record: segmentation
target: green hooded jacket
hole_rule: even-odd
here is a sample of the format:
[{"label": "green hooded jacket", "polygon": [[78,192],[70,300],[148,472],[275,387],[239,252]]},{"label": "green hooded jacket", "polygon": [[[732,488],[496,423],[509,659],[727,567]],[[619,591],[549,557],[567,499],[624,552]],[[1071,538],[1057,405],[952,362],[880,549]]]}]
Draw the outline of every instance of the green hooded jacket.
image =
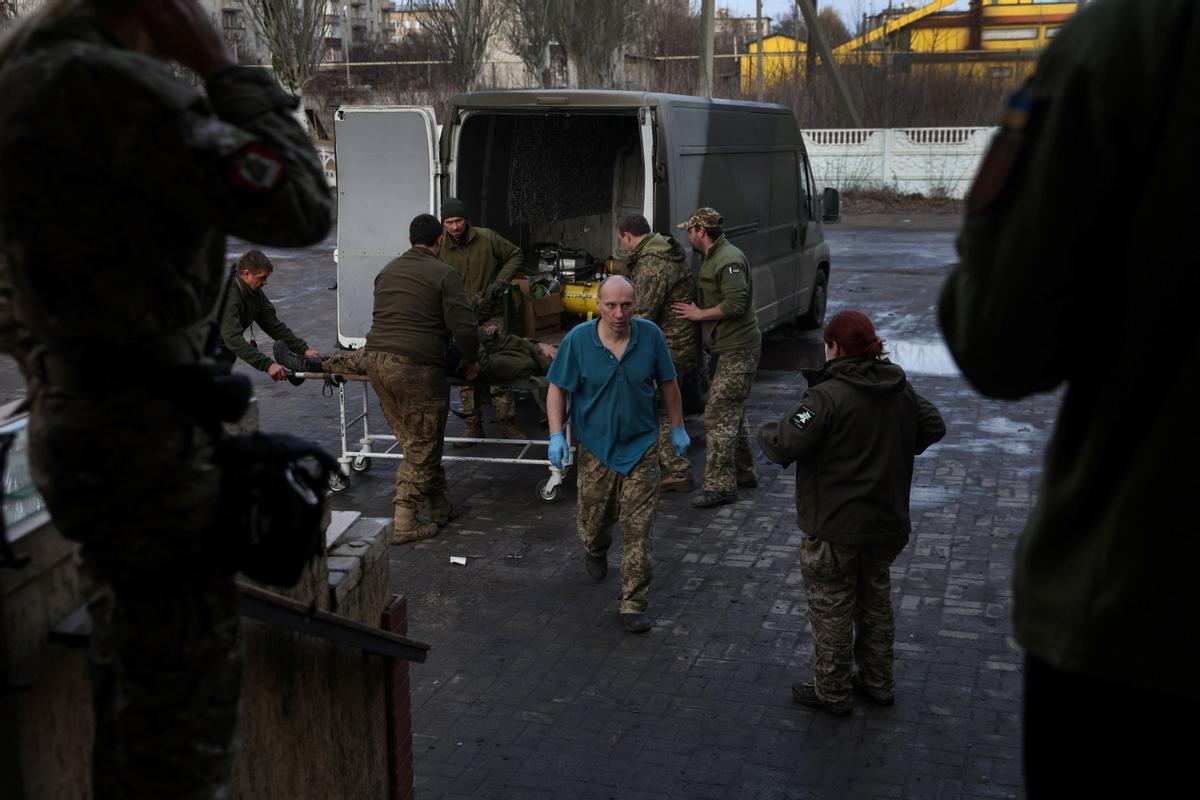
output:
[{"label": "green hooded jacket", "polygon": [[677,371],[681,375],[695,368],[699,363],[699,335],[696,323],[677,316],[672,307],[673,302],[696,302],[695,278],[688,264],[682,247],[672,238],[659,233],[651,233],[643,239],[629,256],[627,266],[635,291],[636,300],[635,315],[655,323],[662,331]]},{"label": "green hooded jacket", "polygon": [[508,284],[522,267],[523,257],[519,248],[492,230],[470,225],[460,243],[447,234],[444,238],[440,258],[461,274],[465,293],[468,298],[484,294],[493,283]]}]

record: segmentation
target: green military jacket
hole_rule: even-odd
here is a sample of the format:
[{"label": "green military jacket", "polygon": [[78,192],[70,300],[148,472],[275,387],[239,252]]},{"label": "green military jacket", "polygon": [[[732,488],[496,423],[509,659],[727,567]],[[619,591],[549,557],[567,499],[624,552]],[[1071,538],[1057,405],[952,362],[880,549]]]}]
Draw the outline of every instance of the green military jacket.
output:
[{"label": "green military jacket", "polygon": [[519,248],[492,230],[473,226],[469,226],[461,242],[456,241],[449,235],[444,236],[440,259],[452,266],[461,275],[465,291],[468,297],[484,294],[493,283],[508,284],[522,267],[523,257]]},{"label": "green military jacket", "polygon": [[405,356],[425,365],[444,365],[450,338],[454,339],[463,362],[476,363],[479,357],[479,338],[476,317],[468,306],[460,274],[426,249],[413,247],[387,264],[375,278],[373,321],[366,338],[366,348],[371,351],[392,353]]},{"label": "green military jacket", "polygon": [[221,326],[221,336],[227,348],[234,354],[261,371],[266,371],[275,361],[249,343],[243,334],[251,324],[255,324],[274,339],[284,341],[293,353],[302,354],[309,349],[308,344],[279,319],[273,305],[262,290],[252,290],[236,275],[232,278]]},{"label": "green military jacket", "polygon": [[797,525],[808,536],[842,545],[865,545],[905,537],[911,532],[909,501],[915,456],[945,436],[945,425],[935,406],[914,392],[901,368],[887,361],[865,358],[838,358],[818,370],[805,370],[809,385],[801,399],[781,420],[765,424],[757,434],[760,446],[771,461],[786,465],[795,461]]},{"label": "green military jacket", "polygon": [[1018,545],[1014,575],[1014,627],[1018,639],[1030,652],[1061,670],[1200,699],[1200,685],[1194,680],[1195,644],[1184,642],[1200,615],[1194,572],[1200,560],[1200,529],[1194,504],[1200,490],[1195,450],[1200,438],[1200,345],[1194,313],[1200,277],[1194,238],[1200,168],[1195,152],[1200,98],[1200,4],[1187,0],[1097,0],[1065,25],[1042,56],[1032,81],[1011,99],[1000,131],[974,182],[958,243],[961,261],[943,287],[938,311],[946,341],[968,380],[985,395],[1011,399],[1067,387],[1045,458],[1037,504]]},{"label": "green military jacket", "polygon": [[752,284],[748,261],[742,251],[728,242],[723,234],[714,243],[701,263],[697,284],[697,305],[701,308],[720,307],[727,318],[700,322],[703,347],[716,354],[761,347],[761,338],[753,298]]},{"label": "green military jacket", "polygon": [[37,32],[23,52],[0,68],[0,246],[8,260],[15,318],[45,348],[64,361],[93,367],[96,359],[166,365],[197,360],[223,285],[226,233],[266,245],[303,246],[322,240],[331,222],[331,197],[322,168],[307,136],[294,120],[295,99],[285,93],[266,70],[232,66],[211,77],[203,91],[178,80],[165,63],[124,49],[94,20],[77,11]]},{"label": "green military jacket", "polygon": [[628,258],[627,271],[631,276],[636,296],[635,315],[655,323],[662,331],[677,371],[681,376],[698,365],[700,356],[699,337],[696,323],[679,317],[673,310],[672,302],[695,302],[695,278],[687,263],[683,249],[673,238],[652,232],[640,242]]},{"label": "green military jacket", "polygon": [[[196,372],[165,369],[199,362],[225,280],[226,235],[274,246],[301,247],[323,240],[331,222],[332,200],[317,154],[293,115],[296,103],[264,69],[231,66],[211,76],[202,89],[177,79],[166,63],[126,50],[99,22],[76,9],[36,30],[21,51],[0,65],[0,255],[8,262],[13,320],[24,336],[22,364],[30,368],[31,462],[36,482],[61,533],[84,543],[83,556],[104,580],[116,575],[169,576],[174,566],[209,557],[220,479],[208,441],[171,396],[169,376]],[[119,379],[97,365],[121,365]]]}]

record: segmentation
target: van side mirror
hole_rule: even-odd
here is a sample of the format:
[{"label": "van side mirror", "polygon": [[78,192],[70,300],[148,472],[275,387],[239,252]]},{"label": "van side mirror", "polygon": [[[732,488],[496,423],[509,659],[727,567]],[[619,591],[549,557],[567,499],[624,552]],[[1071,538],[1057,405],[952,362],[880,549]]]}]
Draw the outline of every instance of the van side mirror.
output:
[{"label": "van side mirror", "polygon": [[838,190],[828,187],[823,190],[822,205],[822,221],[828,223],[833,223],[840,222],[840,196]]}]

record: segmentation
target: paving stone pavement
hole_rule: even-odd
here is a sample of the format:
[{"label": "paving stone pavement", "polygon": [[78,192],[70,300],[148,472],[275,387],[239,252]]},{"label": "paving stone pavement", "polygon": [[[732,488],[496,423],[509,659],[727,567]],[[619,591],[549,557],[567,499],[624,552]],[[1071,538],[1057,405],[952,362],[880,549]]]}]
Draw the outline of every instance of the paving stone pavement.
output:
[{"label": "paving stone pavement", "polygon": [[[872,316],[884,338],[924,371],[910,376],[915,388],[938,406],[949,425],[947,438],[917,459],[912,497],[913,538],[892,569],[897,635],[897,702],[892,708],[857,704],[852,717],[837,719],[793,704],[789,685],[811,676],[812,642],[798,562],[800,539],[794,523],[794,475],[759,458],[760,488],[741,492],[739,503],[712,510],[694,510],[684,495],[663,496],[654,537],[655,573],[650,597],[655,628],[643,637],[625,634],[617,615],[619,549],[614,545],[607,580],[588,579],[574,529],[574,479],[553,504],[534,496],[543,467],[459,463],[447,465],[450,489],[463,514],[434,540],[391,548],[393,587],[409,597],[410,635],[433,645],[429,661],[411,669],[416,795],[420,798],[1000,798],[1023,796],[1019,756],[1021,656],[1011,632],[1011,567],[1014,543],[1032,506],[1044,447],[1059,401],[1053,394],[1005,404],[976,396],[939,353],[934,304],[953,254],[954,218],[874,218],[827,228],[834,259],[829,312],[855,306]],[[333,347],[336,308],[330,241],[302,252],[273,251],[277,268],[267,289],[282,318],[323,352]],[[751,426],[782,416],[804,389],[796,368],[821,358],[817,333],[786,330],[770,335],[748,410]],[[264,428],[309,435],[337,452],[337,403],[311,382],[296,389],[255,374]],[[335,508],[388,517],[394,464],[378,461],[332,501]],[[526,398],[521,421],[530,432],[539,427],[536,406]],[[0,399],[15,394],[5,363]],[[699,475],[705,450],[694,444],[690,455]],[[687,420],[694,440],[704,427],[699,417]],[[450,565],[450,555],[467,555],[467,566]]]}]

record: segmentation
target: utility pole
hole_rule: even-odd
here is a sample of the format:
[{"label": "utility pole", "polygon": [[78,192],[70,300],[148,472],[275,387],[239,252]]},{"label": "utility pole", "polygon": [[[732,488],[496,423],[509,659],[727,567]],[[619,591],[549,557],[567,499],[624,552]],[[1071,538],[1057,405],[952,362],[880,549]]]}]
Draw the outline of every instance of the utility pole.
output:
[{"label": "utility pole", "polygon": [[[806,63],[806,74],[811,77],[815,74],[816,62],[816,50],[811,26],[807,32]],[[816,11],[818,3],[817,0],[813,0],[814,11]]]},{"label": "utility pole", "polygon": [[701,0],[701,27],[702,49],[700,62],[699,95],[706,97],[711,97],[713,93],[713,69],[715,25],[715,0]]},{"label": "utility pole", "polygon": [[342,35],[342,46],[345,64],[347,88],[349,89],[351,85],[350,66],[350,22],[348,6],[344,5],[342,8],[344,20]]},{"label": "utility pole", "polygon": [[765,85],[764,68],[764,54],[765,38],[762,22],[762,0],[756,0],[756,30],[758,38],[757,57],[757,101],[762,102],[764,98]]},{"label": "utility pole", "polygon": [[837,63],[834,59],[831,51],[819,26],[816,13],[813,7],[812,0],[796,0],[796,4],[804,16],[811,37],[817,44],[822,64],[828,71],[833,81],[836,93],[843,108],[855,127],[859,128],[863,127],[861,118],[852,100]]}]

